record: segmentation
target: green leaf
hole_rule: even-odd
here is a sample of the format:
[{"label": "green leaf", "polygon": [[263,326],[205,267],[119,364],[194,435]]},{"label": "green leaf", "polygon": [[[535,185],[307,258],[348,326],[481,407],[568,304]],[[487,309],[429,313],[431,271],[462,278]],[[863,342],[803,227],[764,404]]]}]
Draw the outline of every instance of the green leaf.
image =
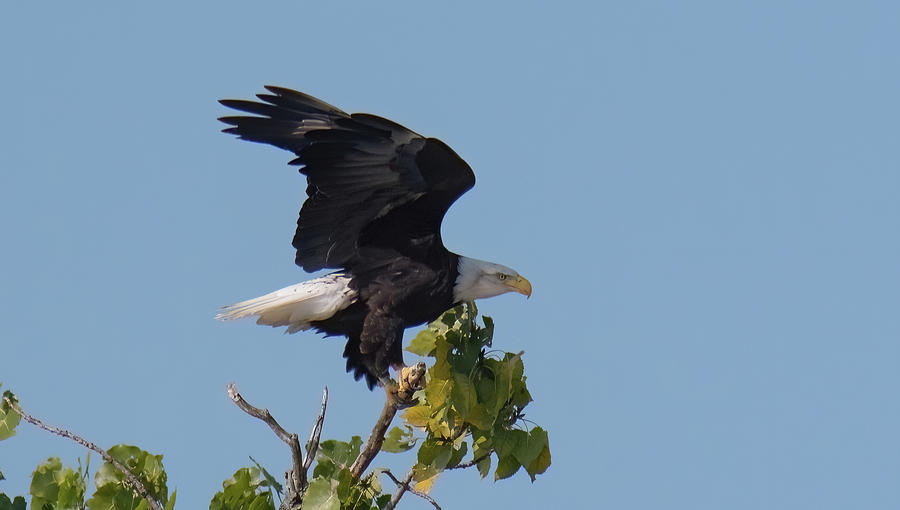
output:
[{"label": "green leaf", "polygon": [[26,502],[23,496],[17,496],[11,501],[6,494],[0,493],[0,510],[26,510]]},{"label": "green leaf", "polygon": [[83,508],[86,489],[86,483],[84,478],[79,471],[77,472],[68,467],[63,469],[58,480],[59,489],[56,510]]},{"label": "green leaf", "polygon": [[551,464],[551,454],[549,444],[545,444],[540,454],[525,468],[531,478],[532,482],[535,480],[536,475],[544,473],[548,469]]},{"label": "green leaf", "polygon": [[177,491],[175,490],[174,489],[169,499],[164,508],[164,510],[173,510],[176,499],[176,495]]},{"label": "green leaf", "polygon": [[473,431],[472,436],[472,444],[473,456],[476,458],[480,457],[484,455],[488,455],[493,452],[493,446],[492,439],[483,431],[479,430],[477,431]]},{"label": "green leaf", "polygon": [[453,467],[459,464],[467,453],[468,447],[467,443],[464,441],[460,443],[458,448],[452,450],[451,456],[447,464],[448,467]]},{"label": "green leaf", "polygon": [[477,469],[481,476],[481,478],[485,478],[490,471],[491,465],[491,456],[489,455],[480,460],[476,465]]},{"label": "green leaf", "polygon": [[38,465],[32,475],[32,480],[29,491],[32,496],[32,508],[40,509],[49,504],[52,508],[56,504],[59,490],[59,486],[57,476],[62,470],[62,464],[59,458],[52,457]]},{"label": "green leaf", "polygon": [[527,438],[527,432],[516,429],[509,430],[502,427],[496,427],[494,431],[493,440],[493,446],[499,457],[504,457],[511,456],[520,443]]},{"label": "green leaf", "polygon": [[392,498],[392,494],[384,494],[376,498],[376,504],[378,509],[384,509]]},{"label": "green leaf", "polygon": [[[121,444],[114,446],[107,452],[140,480],[152,497],[165,506],[168,501],[168,494],[166,484],[166,474],[162,464],[162,455],[152,455],[135,446]],[[117,510],[136,510],[142,507],[143,498],[135,491],[127,481],[125,476],[115,465],[105,461],[96,474],[94,479],[97,489],[91,499],[87,501],[88,508],[95,510],[115,508]]]},{"label": "green leaf", "polygon": [[453,381],[448,378],[437,378],[433,377],[426,386],[425,391],[425,395],[428,402],[433,408],[439,408],[443,406],[451,395]]},{"label": "green leaf", "polygon": [[412,428],[405,425],[405,430],[398,427],[393,427],[385,437],[381,450],[391,453],[399,453],[407,451],[413,448],[417,441],[413,434]]},{"label": "green leaf", "polygon": [[1,470],[0,472],[0,480],[4,480],[5,478]]},{"label": "green leaf", "polygon": [[215,494],[209,506],[209,510],[275,510],[274,502],[271,492],[267,490],[261,478],[259,468],[242,468],[235,472],[233,478],[223,481],[223,490]]},{"label": "green leaf", "polygon": [[432,418],[432,408],[430,404],[426,402],[423,402],[415,406],[409,408],[404,411],[401,416],[405,422],[414,427],[424,428]]},{"label": "green leaf", "polygon": [[507,478],[512,476],[520,469],[521,465],[511,454],[510,456],[500,457],[495,473],[495,481],[498,480]]},{"label": "green leaf", "polygon": [[431,463],[432,466],[439,471],[445,469],[451,459],[453,452],[452,446],[449,444],[441,444],[437,449],[436,454]]},{"label": "green leaf", "polygon": [[319,447],[318,453],[319,459],[323,458],[329,460],[339,467],[349,467],[359,454],[362,441],[360,436],[352,436],[350,443],[346,442],[334,440],[328,440],[321,443]]},{"label": "green leaf", "polygon": [[38,466],[32,475],[32,482],[30,488],[33,508],[43,508],[47,506],[56,510],[66,510],[83,508],[86,483],[80,472],[75,471],[69,467],[64,468],[59,458],[50,458]]},{"label": "green leaf", "polygon": [[346,502],[350,496],[353,485],[353,481],[352,476],[348,468],[339,470],[337,478],[338,481],[337,492],[339,500]]},{"label": "green leaf", "polygon": [[522,466],[527,466],[537,458],[547,444],[548,438],[547,433],[540,427],[534,427],[530,432],[524,435],[517,443],[512,453],[515,458],[519,461]]},{"label": "green leaf", "polygon": [[434,330],[430,328],[426,328],[419,333],[410,343],[405,350],[423,357],[432,355],[435,348],[436,340],[436,334]]},{"label": "green leaf", "polygon": [[250,455],[250,460],[255,464],[265,478],[266,482],[260,485],[267,485],[275,489],[279,495],[283,494],[283,486],[262,466]]},{"label": "green leaf", "polygon": [[12,392],[8,390],[3,392],[3,399],[0,399],[0,440],[6,439],[15,435],[15,428],[20,423],[21,419],[20,415],[10,408],[6,402],[6,398],[16,405],[18,401]]},{"label": "green leaf", "polygon": [[429,437],[422,445],[419,449],[417,456],[418,464],[424,467],[431,467],[437,472],[443,470],[448,464],[453,453],[453,449],[452,444],[446,443],[438,440],[433,437]]},{"label": "green leaf", "polygon": [[482,320],[485,326],[479,330],[480,337],[479,339],[481,344],[488,347],[492,346],[492,342],[494,331],[494,324],[493,319],[489,316],[482,316]]},{"label": "green leaf", "polygon": [[315,478],[309,484],[303,500],[303,506],[304,510],[340,510],[340,501],[338,497],[337,490],[339,483],[337,480],[319,478]]},{"label": "green leaf", "polygon": [[429,370],[430,381],[439,380],[448,380],[451,376],[451,366],[448,360],[452,346],[448,340],[447,335],[437,335],[434,350],[435,361],[432,365]]},{"label": "green leaf", "polygon": [[451,397],[453,401],[453,405],[463,419],[467,421],[470,411],[477,403],[477,396],[474,384],[465,373],[457,373],[453,373],[453,384],[450,390]]},{"label": "green leaf", "polygon": [[324,478],[334,478],[336,473],[340,469],[330,460],[319,456],[319,460],[313,470],[313,478],[319,477]]},{"label": "green leaf", "polygon": [[466,421],[476,428],[483,430],[488,430],[492,428],[495,417],[489,415],[487,410],[483,404],[476,404],[471,407],[466,417]]}]

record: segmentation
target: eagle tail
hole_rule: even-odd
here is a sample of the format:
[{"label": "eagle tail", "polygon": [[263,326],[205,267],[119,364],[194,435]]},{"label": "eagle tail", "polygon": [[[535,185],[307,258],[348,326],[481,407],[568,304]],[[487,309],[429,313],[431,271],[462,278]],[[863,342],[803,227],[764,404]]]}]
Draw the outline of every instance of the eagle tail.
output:
[{"label": "eagle tail", "polygon": [[349,287],[351,277],[342,273],[333,273],[328,275],[287,287],[259,297],[221,308],[215,319],[226,321],[257,316],[257,324],[268,325],[274,327],[287,326],[286,333],[293,333],[311,328],[311,322],[327,319],[350,305],[356,300],[357,292]]}]

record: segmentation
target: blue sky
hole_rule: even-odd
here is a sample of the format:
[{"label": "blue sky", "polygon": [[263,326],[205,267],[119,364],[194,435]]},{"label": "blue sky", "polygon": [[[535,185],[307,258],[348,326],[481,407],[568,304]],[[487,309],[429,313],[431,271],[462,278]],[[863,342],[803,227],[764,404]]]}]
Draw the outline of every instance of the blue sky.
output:
[{"label": "blue sky", "polygon": [[[162,455],[181,509],[204,508],[223,480],[253,456],[276,473],[288,466],[289,453],[264,426],[239,412],[224,395],[233,380],[253,403],[268,406],[285,427],[304,434],[311,426],[323,384],[332,390],[325,437],[366,436],[383,401],[344,373],[340,341],[212,320],[215,308],[303,280],[289,245],[305,187],[283,151],[221,135],[219,98],[248,98],[269,83],[300,89],[345,109],[380,114],[449,144],[475,168],[478,184],[453,207],[444,224],[444,241],[457,252],[510,265],[533,281],[531,300],[509,294],[480,304],[497,321],[496,348],[524,352],[533,402],[527,416],[549,429],[554,466],[532,485],[524,474],[496,484],[469,472],[451,472],[439,480],[432,495],[446,508],[567,506],[626,509],[900,508],[900,370],[900,7],[894,2],[470,2],[292,2],[253,5],[242,2],[62,3],[7,2],[0,8],[1,116],[0,128],[0,382],[18,393],[26,410],[107,446],[126,441]],[[24,425],[16,438],[0,443],[1,491],[26,494],[31,468],[51,454],[72,465],[84,450]],[[417,498],[405,498],[405,508],[431,508]],[[381,459],[402,470],[411,458]]]}]

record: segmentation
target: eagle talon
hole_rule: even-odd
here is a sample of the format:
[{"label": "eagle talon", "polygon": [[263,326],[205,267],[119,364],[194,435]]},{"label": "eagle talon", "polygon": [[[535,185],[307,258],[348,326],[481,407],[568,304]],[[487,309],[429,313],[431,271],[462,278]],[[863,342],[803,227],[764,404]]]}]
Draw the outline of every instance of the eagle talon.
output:
[{"label": "eagle talon", "polygon": [[399,371],[398,376],[399,382],[392,381],[384,386],[390,398],[394,400],[398,408],[403,408],[410,407],[417,404],[418,400],[413,398],[414,392],[425,388],[425,364],[419,361],[417,364],[407,367],[402,367]]}]

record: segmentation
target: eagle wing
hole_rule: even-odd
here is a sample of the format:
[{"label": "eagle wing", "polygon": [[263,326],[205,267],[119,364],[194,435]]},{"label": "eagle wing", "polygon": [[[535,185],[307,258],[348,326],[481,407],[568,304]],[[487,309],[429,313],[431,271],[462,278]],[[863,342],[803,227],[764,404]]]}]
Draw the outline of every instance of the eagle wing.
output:
[{"label": "eagle wing", "polygon": [[373,247],[377,253],[385,250],[414,257],[424,249],[444,248],[440,236],[442,218],[454,201],[474,186],[475,178],[470,166],[440,140],[424,137],[392,121],[373,115],[360,113],[348,114],[333,106],[306,94],[285,88],[266,86],[270,94],[257,94],[260,101],[220,100],[226,106],[255,116],[222,116],[221,121],[232,126],[223,130],[246,140],[270,144],[291,151],[297,156],[290,164],[302,166],[299,171],[307,177],[307,199],[301,209],[292,245],[297,249],[295,263],[310,272],[325,268],[346,268],[363,248]]}]

